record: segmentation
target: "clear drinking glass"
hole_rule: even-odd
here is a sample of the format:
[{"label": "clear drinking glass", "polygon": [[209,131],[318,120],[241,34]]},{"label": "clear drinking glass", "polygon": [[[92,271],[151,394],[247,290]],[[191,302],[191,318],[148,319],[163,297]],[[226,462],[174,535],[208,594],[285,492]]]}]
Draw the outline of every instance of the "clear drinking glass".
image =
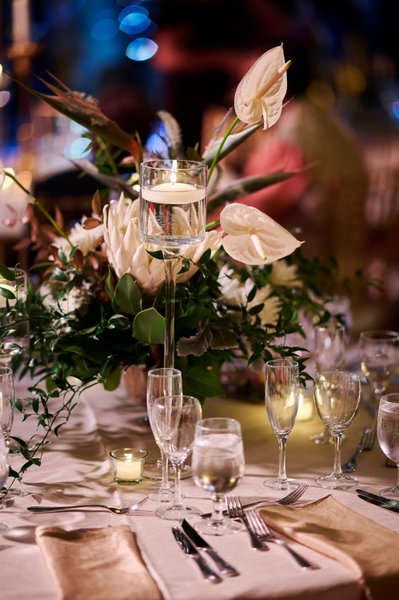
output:
[{"label": "clear drinking glass", "polygon": [[279,445],[279,459],[278,476],[276,480],[266,480],[263,485],[279,490],[288,490],[297,487],[298,482],[287,478],[286,469],[286,442],[295,422],[298,406],[300,388],[299,383],[299,364],[295,361],[288,359],[275,359],[267,362],[265,368],[266,377],[265,386],[265,401],[267,413],[271,426],[277,438]]},{"label": "clear drinking glass", "polygon": [[162,448],[158,435],[158,431],[153,422],[152,413],[153,404],[157,398],[170,395],[182,395],[182,375],[180,370],[172,368],[155,368],[148,371],[147,384],[147,411],[150,424],[156,443],[160,450],[161,456],[161,482],[159,490],[150,495],[162,502],[169,502],[171,499],[171,489],[169,481],[168,466],[168,458]]},{"label": "clear drinking glass", "polygon": [[360,332],[359,345],[361,370],[365,376],[374,394],[374,408],[375,414],[377,414],[379,401],[381,397],[386,391],[389,384],[395,374],[397,373],[399,365],[399,333],[395,331],[383,330],[372,330]]},{"label": "clear drinking glass", "polygon": [[176,472],[174,501],[171,506],[160,508],[156,511],[157,516],[171,520],[181,520],[191,515],[197,515],[201,512],[196,508],[182,504],[180,479],[182,466],[192,450],[194,440],[196,423],[202,418],[202,411],[200,401],[192,396],[178,395],[172,395],[158,398],[154,401],[151,413],[152,422],[156,430],[159,441],[163,450],[171,462]]},{"label": "clear drinking glass", "polygon": [[333,489],[344,489],[350,487],[356,483],[356,479],[343,473],[341,466],[341,443],[343,433],[352,421],[358,409],[361,393],[360,379],[355,373],[335,370],[330,372],[325,371],[316,376],[315,387],[315,401],[318,414],[331,433],[334,439],[334,466],[332,474],[316,479],[316,483],[322,487]]},{"label": "clear drinking glass", "polygon": [[380,492],[384,497],[399,500],[399,393],[392,393],[381,396],[377,418],[377,435],[380,446],[385,455],[397,465],[397,479],[396,483],[393,487],[382,489]]},{"label": "clear drinking glass", "polygon": [[[319,374],[324,371],[339,370],[344,369],[346,360],[347,340],[347,331],[344,325],[336,321],[333,317],[329,322],[323,325],[314,326],[314,348],[313,357],[315,366],[316,374]],[[311,440],[316,444],[321,444],[328,443],[331,437],[328,429],[326,426],[324,431],[318,434],[311,436]]]},{"label": "clear drinking glass", "polygon": [[6,366],[10,364],[12,358],[17,355],[23,354],[27,348],[29,343],[29,320],[26,310],[27,280],[27,276],[26,272],[20,269],[8,268],[11,280],[0,274],[0,362]]},{"label": "clear drinking glass", "polygon": [[223,517],[223,495],[234,489],[244,474],[245,463],[241,429],[240,423],[235,419],[216,417],[201,420],[196,427],[192,459],[192,470],[194,483],[199,487],[211,493],[211,497],[213,501],[213,512],[210,518],[199,521],[194,524],[195,529],[201,533],[216,535],[222,535],[236,532],[241,530],[241,525],[236,521]]},{"label": "clear drinking glass", "polygon": [[164,367],[169,368],[174,366],[174,312],[176,277],[180,265],[178,260],[182,249],[186,246],[197,244],[205,238],[206,210],[207,166],[202,162],[183,160],[153,160],[140,163],[140,238],[146,243],[162,251],[165,265],[165,317],[166,321],[164,345]]},{"label": "clear drinking glass", "polygon": [[12,368],[0,366],[0,413],[1,429],[4,439],[6,447],[9,453],[17,452],[19,447],[14,440],[11,439],[10,436],[14,420],[15,406],[15,399],[13,373]]}]

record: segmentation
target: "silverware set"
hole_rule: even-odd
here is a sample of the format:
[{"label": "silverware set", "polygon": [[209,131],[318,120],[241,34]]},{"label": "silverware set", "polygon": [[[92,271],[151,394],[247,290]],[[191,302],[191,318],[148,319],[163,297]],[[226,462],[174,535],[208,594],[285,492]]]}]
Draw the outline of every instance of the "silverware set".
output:
[{"label": "silverware set", "polygon": [[353,454],[350,458],[342,467],[342,471],[347,472],[355,472],[357,467],[357,461],[359,457],[362,452],[372,450],[374,446],[376,438],[376,427],[365,428],[362,434],[360,441]]}]

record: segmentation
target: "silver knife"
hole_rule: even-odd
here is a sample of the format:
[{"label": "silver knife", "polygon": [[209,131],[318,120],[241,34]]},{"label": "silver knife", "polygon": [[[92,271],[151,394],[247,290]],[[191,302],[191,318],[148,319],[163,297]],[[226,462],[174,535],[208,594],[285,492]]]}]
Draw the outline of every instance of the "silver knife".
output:
[{"label": "silver knife", "polygon": [[399,513],[399,502],[386,498],[379,496],[367,491],[359,489],[356,490],[357,495],[362,499],[380,507],[390,510],[394,512]]},{"label": "silver knife", "polygon": [[227,562],[218,554],[216,550],[212,548],[192,526],[184,519],[181,524],[184,531],[196,547],[197,549],[201,549],[209,555],[214,561],[222,573],[228,576],[238,576],[240,573],[231,565]]},{"label": "silver knife", "polygon": [[223,580],[208,564],[200,554],[190,540],[186,535],[180,528],[173,526],[172,529],[173,534],[177,542],[185,554],[186,554],[195,560],[203,575],[206,579],[213,583],[219,583],[223,581]]}]

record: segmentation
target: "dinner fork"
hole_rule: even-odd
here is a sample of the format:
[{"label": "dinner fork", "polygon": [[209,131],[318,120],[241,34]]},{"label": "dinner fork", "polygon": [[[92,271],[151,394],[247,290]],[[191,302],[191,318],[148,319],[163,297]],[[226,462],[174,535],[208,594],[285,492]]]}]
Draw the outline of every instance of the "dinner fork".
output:
[{"label": "dinner fork", "polygon": [[374,427],[364,429],[364,430],[359,443],[354,453],[351,457],[342,467],[342,471],[347,472],[352,472],[356,471],[357,464],[357,460],[360,455],[363,451],[367,451],[373,449],[375,442],[376,435],[376,431],[375,427]]},{"label": "dinner fork", "polygon": [[111,512],[119,515],[124,514],[128,514],[135,511],[148,499],[148,495],[142,499],[138,502],[132,505],[127,507],[109,506],[101,504],[85,504],[67,505],[55,507],[53,506],[33,506],[27,507],[27,510],[38,513],[43,512],[52,512],[73,511],[78,510],[81,508],[102,508]]},{"label": "dinner fork", "polygon": [[[305,493],[309,486],[305,483],[300,483],[297,488],[296,488],[286,495],[281,498],[277,500],[263,500],[259,501],[251,502],[242,506],[246,511],[249,508],[255,508],[271,504],[276,504],[287,505],[295,503],[301,496]],[[212,513],[203,513],[199,516],[202,518],[210,518]],[[223,511],[224,516],[228,515],[228,511]],[[228,496],[225,496],[226,503]]]},{"label": "dinner fork", "polygon": [[249,534],[251,540],[251,544],[254,549],[261,551],[265,551],[269,550],[268,546],[261,540],[258,537],[250,526],[247,516],[246,512],[244,510],[239,497],[237,496],[226,496],[226,503],[229,517],[233,519],[239,519],[243,523],[247,530]]},{"label": "dinner fork", "polygon": [[315,570],[321,568],[317,565],[309,561],[297,552],[286,542],[282,538],[278,537],[270,531],[265,522],[255,510],[248,510],[247,515],[249,524],[252,530],[259,539],[264,542],[275,543],[285,548],[302,568]]}]

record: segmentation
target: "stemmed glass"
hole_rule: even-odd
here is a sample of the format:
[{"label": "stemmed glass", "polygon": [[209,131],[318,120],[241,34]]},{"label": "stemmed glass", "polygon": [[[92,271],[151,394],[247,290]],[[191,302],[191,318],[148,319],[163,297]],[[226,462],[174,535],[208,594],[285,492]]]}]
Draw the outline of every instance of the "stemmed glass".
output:
[{"label": "stemmed glass", "polygon": [[233,520],[223,517],[223,494],[229,492],[234,489],[239,481],[243,477],[245,464],[241,428],[240,423],[235,419],[216,417],[201,420],[196,427],[192,461],[192,470],[194,482],[197,486],[211,493],[213,504],[213,512],[210,518],[199,521],[194,524],[195,529],[201,533],[216,535],[221,535],[238,532],[241,528],[240,524]]},{"label": "stemmed glass", "polygon": [[[316,326],[314,330],[314,350],[313,355],[316,372],[317,375],[324,371],[341,370],[345,367],[347,343],[347,331],[343,324],[339,323],[335,318],[331,318],[327,324]],[[325,427],[324,431],[311,437],[311,440],[316,444],[323,444],[328,442],[330,438],[328,427]]]},{"label": "stemmed glass", "polygon": [[343,432],[351,423],[358,409],[361,393],[360,379],[355,373],[335,370],[323,372],[316,376],[315,387],[315,402],[318,413],[323,422],[329,429],[334,439],[334,465],[333,472],[329,475],[316,479],[316,483],[322,487],[333,489],[344,489],[355,484],[356,479],[343,473],[341,466],[341,444]]},{"label": "stemmed glass", "polygon": [[6,447],[9,453],[18,452],[19,446],[10,437],[11,432],[14,420],[15,406],[15,399],[13,373],[11,368],[0,366],[0,413],[1,429]]},{"label": "stemmed glass", "polygon": [[265,388],[265,401],[268,417],[272,428],[277,438],[279,446],[279,457],[278,476],[276,480],[266,480],[263,485],[279,490],[286,490],[297,487],[298,482],[287,478],[286,469],[286,442],[295,422],[298,406],[300,388],[299,383],[299,364],[295,361],[287,359],[275,359],[267,362],[265,368],[266,375]]},{"label": "stemmed glass", "polygon": [[163,502],[171,500],[171,489],[169,481],[168,466],[168,458],[163,449],[158,435],[158,431],[153,422],[152,413],[153,404],[157,398],[170,395],[182,395],[182,375],[180,370],[172,368],[155,368],[148,371],[147,384],[147,411],[150,424],[156,443],[160,450],[162,467],[161,474],[161,483],[159,489],[151,494],[151,496]]},{"label": "stemmed glass", "polygon": [[359,340],[360,360],[361,369],[374,393],[374,414],[377,414],[379,401],[381,397],[386,391],[391,380],[397,371],[399,364],[399,333],[395,331],[382,330],[361,331]]},{"label": "stemmed glass", "polygon": [[381,396],[377,417],[377,435],[380,446],[385,455],[397,465],[397,479],[396,483],[393,487],[382,489],[380,492],[384,497],[399,500],[399,393],[392,393]]},{"label": "stemmed glass", "polygon": [[174,467],[176,472],[174,501],[171,506],[157,509],[156,514],[162,518],[172,520],[181,520],[191,515],[197,515],[201,512],[193,507],[183,505],[181,493],[181,470],[184,463],[191,452],[193,445],[196,425],[202,416],[202,411],[200,401],[192,396],[178,395],[159,397],[154,401],[151,413],[151,418],[162,448]]},{"label": "stemmed glass", "polygon": [[29,320],[26,310],[27,280],[27,273],[21,269],[7,268],[0,276],[0,363],[8,365],[14,356],[24,353],[29,343]]},{"label": "stemmed glass", "polygon": [[174,367],[174,331],[176,276],[179,264],[178,258],[183,247],[197,244],[205,238],[207,167],[205,163],[185,160],[152,160],[141,163],[140,168],[140,238],[146,243],[162,251],[165,267],[165,288],[166,294],[164,350],[164,367],[169,368]]},{"label": "stemmed glass", "polygon": [[7,479],[8,475],[7,450],[5,445],[4,438],[0,432],[0,495],[0,507],[3,501],[3,500],[7,498],[8,493],[7,488],[3,487]]}]

